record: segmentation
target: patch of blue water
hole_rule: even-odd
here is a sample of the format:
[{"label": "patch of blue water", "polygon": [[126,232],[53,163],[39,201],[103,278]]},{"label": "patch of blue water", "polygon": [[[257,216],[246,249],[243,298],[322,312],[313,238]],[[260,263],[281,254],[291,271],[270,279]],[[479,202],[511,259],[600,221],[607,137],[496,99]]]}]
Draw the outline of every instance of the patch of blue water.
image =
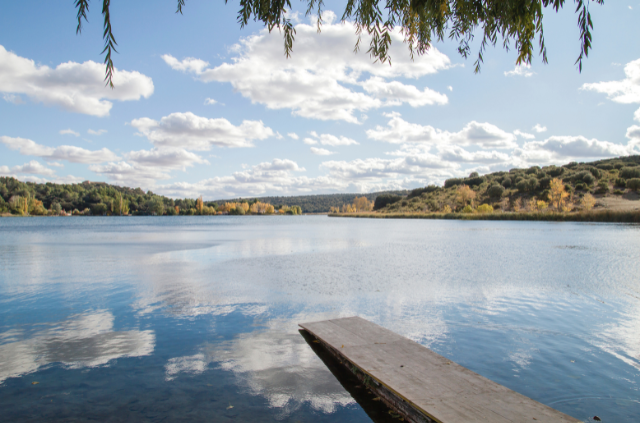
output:
[{"label": "patch of blue water", "polygon": [[582,420],[598,414],[604,421],[631,422],[640,414],[638,379],[640,375],[640,294],[637,253],[640,246],[638,226],[505,222],[387,221],[312,217],[48,218],[0,219],[0,407],[11,421],[131,420],[140,421],[384,421],[385,417],[356,395],[358,387],[341,384],[298,333],[297,323],[358,314],[417,341],[488,378]]}]

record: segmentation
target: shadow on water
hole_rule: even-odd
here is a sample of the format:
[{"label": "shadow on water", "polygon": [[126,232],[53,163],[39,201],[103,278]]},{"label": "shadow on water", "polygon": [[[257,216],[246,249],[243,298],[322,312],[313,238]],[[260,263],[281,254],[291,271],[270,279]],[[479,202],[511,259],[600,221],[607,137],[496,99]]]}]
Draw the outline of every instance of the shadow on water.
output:
[{"label": "shadow on water", "polygon": [[391,417],[389,413],[390,409],[381,401],[374,401],[375,395],[370,391],[349,371],[342,365],[327,351],[319,344],[313,342],[315,339],[302,329],[298,331],[310,347],[322,361],[342,386],[360,406],[374,423],[384,423],[397,422],[398,419]]}]

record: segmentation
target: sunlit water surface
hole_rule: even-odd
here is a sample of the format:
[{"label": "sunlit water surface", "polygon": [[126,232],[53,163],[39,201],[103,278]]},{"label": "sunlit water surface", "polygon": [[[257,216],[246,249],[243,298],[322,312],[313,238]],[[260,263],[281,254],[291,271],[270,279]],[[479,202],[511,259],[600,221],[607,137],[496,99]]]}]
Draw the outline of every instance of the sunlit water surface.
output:
[{"label": "sunlit water surface", "polygon": [[640,417],[640,226],[606,224],[340,219],[322,216],[268,217],[0,218],[0,408],[3,421],[254,421],[349,422],[385,421],[391,418],[358,396],[360,387],[337,379],[298,332],[297,323],[358,315],[408,337],[494,381],[586,422],[596,414],[605,422],[638,422]]}]

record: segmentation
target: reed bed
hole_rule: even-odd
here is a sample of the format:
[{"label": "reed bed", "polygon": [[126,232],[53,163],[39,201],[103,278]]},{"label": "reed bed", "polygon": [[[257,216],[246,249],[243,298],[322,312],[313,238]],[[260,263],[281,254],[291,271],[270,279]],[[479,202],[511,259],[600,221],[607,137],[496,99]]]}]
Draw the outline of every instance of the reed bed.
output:
[{"label": "reed bed", "polygon": [[590,222],[640,223],[640,211],[622,211],[601,210],[597,211],[571,213],[551,212],[527,212],[523,213],[509,212],[485,213],[487,214],[473,213],[409,213],[405,212],[397,213],[379,213],[375,212],[353,213],[329,213],[330,217],[374,218],[387,219],[439,219],[462,220],[501,220],[524,221],[555,221]]}]

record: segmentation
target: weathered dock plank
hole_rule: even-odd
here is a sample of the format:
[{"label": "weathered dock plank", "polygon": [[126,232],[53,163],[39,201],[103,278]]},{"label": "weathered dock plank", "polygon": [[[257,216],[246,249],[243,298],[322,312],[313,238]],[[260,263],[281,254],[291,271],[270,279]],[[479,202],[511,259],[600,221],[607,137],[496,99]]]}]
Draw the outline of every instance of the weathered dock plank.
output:
[{"label": "weathered dock plank", "polygon": [[479,375],[464,367],[459,365],[415,342],[359,317],[352,317],[325,321],[299,324],[302,328],[314,337],[337,358],[346,365],[393,409],[409,421],[420,422],[459,423],[486,422],[499,423],[574,423],[578,420],[520,394]]}]

